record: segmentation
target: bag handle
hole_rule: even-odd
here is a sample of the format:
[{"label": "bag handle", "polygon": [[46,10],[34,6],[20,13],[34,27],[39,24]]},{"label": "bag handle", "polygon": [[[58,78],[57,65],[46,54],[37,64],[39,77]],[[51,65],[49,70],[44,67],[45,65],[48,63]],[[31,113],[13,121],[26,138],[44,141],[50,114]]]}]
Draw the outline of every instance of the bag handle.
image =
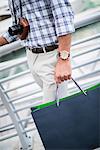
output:
[{"label": "bag handle", "polygon": [[[74,81],[76,80],[71,77],[72,80],[75,84],[86,97],[87,95],[87,94],[79,85],[76,81]],[[59,106],[59,99],[57,99],[56,102],[57,106]],[[58,85],[57,88],[58,90]],[[57,93],[57,90],[56,91]]]},{"label": "bag handle", "polygon": [[76,85],[85,96],[87,96],[87,94],[79,85],[75,80],[76,79],[71,78]]}]

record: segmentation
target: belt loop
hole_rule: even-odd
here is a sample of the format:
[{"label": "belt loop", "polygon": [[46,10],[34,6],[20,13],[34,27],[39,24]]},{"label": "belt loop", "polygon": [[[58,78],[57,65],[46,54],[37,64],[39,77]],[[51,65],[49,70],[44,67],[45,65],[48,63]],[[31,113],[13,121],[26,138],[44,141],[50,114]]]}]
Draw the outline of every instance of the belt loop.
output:
[{"label": "belt loop", "polygon": [[43,50],[46,55],[46,50],[44,46],[43,45]]}]

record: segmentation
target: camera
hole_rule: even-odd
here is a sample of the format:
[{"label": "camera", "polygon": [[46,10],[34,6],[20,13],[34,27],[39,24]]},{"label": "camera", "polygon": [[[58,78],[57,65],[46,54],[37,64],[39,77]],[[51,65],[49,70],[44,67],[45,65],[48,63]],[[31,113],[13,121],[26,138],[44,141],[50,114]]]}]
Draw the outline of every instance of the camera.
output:
[{"label": "camera", "polygon": [[28,35],[30,28],[28,21],[26,18],[19,18],[19,20],[18,24],[16,24],[11,27],[9,27],[8,31],[11,36],[18,35],[18,37],[22,40],[26,39]]},{"label": "camera", "polygon": [[17,24],[11,27],[9,27],[8,31],[11,36],[17,35],[22,33],[23,31],[23,26],[19,24]]}]

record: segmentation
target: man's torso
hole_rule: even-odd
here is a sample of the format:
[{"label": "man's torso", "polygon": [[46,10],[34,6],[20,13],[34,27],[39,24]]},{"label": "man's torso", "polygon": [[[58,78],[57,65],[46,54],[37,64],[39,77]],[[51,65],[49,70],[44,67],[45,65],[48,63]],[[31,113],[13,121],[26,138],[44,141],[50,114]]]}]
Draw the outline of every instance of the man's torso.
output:
[{"label": "man's torso", "polygon": [[[62,1],[60,0],[21,0],[22,7],[23,17],[27,18],[28,21],[30,26],[30,31],[27,38],[24,42],[24,45],[30,47],[37,47],[53,45],[56,43],[57,43],[57,36],[56,32],[55,19],[54,17],[57,17],[56,21],[61,15],[61,22],[63,19],[63,15],[67,15],[65,16],[68,17],[68,15],[72,15],[71,9],[69,4],[71,3],[68,3],[69,6],[65,6],[65,1],[63,0]],[[19,0],[14,0],[14,5],[16,12],[17,19],[18,18],[20,18],[20,13]],[[13,14],[12,0],[9,0],[9,4],[12,14]],[[51,4],[51,1],[52,1],[54,5],[52,8]],[[59,22],[58,22],[57,26],[60,27]],[[56,9],[57,7],[57,12],[53,9]],[[57,13],[57,15],[52,13]],[[64,21],[60,23],[63,24]],[[62,10],[59,8],[62,7]],[[69,7],[68,9],[67,11],[67,7]]]}]

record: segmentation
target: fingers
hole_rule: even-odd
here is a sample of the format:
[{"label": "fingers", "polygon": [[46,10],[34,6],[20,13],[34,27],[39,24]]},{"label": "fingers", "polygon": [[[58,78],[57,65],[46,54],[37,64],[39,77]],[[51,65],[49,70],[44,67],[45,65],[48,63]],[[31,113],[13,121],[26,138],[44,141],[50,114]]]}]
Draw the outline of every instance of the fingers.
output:
[{"label": "fingers", "polygon": [[66,75],[64,75],[64,80],[68,80],[68,76]]},{"label": "fingers", "polygon": [[60,79],[62,82],[65,80],[64,76],[61,76]]},{"label": "fingers", "polygon": [[58,82],[60,84],[62,82],[60,76],[55,76],[55,80],[57,84]]},{"label": "fingers", "polygon": [[56,83],[60,83],[65,81],[66,80],[70,80],[71,78],[71,74],[67,74],[69,75],[58,75],[56,76],[55,74],[55,79]]},{"label": "fingers", "polygon": [[71,79],[71,75],[72,74],[68,75],[68,79],[70,80]]}]

